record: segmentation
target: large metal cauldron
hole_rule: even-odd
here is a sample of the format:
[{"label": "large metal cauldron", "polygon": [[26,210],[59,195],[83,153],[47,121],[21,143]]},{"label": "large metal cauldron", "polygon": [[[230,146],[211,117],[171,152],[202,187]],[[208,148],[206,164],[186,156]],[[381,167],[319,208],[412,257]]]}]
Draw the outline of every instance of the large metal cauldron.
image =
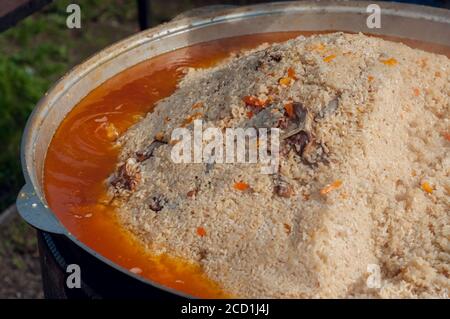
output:
[{"label": "large metal cauldron", "polygon": [[[111,262],[76,239],[60,222],[48,206],[43,191],[43,166],[49,144],[56,129],[71,109],[94,88],[118,73],[142,61],[169,51],[202,42],[239,35],[283,31],[311,31],[338,30],[395,36],[450,46],[450,11],[411,5],[377,2],[381,7],[381,29],[368,29],[366,23],[368,15],[366,9],[370,2],[314,1],[302,1],[259,5],[200,12],[194,16],[186,15],[164,25],[139,33],[100,52],[82,64],[76,67],[59,81],[38,104],[29,120],[24,133],[22,145],[22,163],[26,184],[18,196],[17,207],[22,217],[37,229],[41,251],[44,285],[47,297],[54,298],[81,297],[177,297],[185,295],[141,278]],[[65,267],[69,264],[81,265],[83,285],[81,290],[68,289],[65,284]]]}]

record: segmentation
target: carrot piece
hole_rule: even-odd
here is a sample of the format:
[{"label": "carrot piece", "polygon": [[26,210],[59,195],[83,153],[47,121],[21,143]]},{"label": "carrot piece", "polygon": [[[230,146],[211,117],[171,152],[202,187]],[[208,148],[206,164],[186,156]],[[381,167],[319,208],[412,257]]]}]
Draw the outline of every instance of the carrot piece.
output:
[{"label": "carrot piece", "polygon": [[413,91],[414,96],[418,97],[420,94],[420,90],[418,88],[414,88]]},{"label": "carrot piece", "polygon": [[247,112],[247,116],[249,120],[250,119],[254,116],[254,113],[251,111]]},{"label": "carrot piece", "polygon": [[294,118],[295,116],[294,108],[293,106],[293,102],[289,102],[285,104],[284,107],[285,110],[288,115],[289,118]]},{"label": "carrot piece", "polygon": [[374,80],[374,77],[370,75],[368,77],[368,81],[371,82]]},{"label": "carrot piece", "polygon": [[329,184],[319,191],[321,195],[325,195],[329,193],[334,190],[338,189],[342,184],[342,182],[341,180],[337,180],[330,184]]},{"label": "carrot piece", "polygon": [[279,80],[279,84],[282,85],[286,86],[290,85],[292,79],[289,77],[283,77]]},{"label": "carrot piece", "polygon": [[233,186],[236,190],[243,191],[247,190],[249,187],[249,185],[247,183],[243,182],[238,182],[233,185]]},{"label": "carrot piece", "polygon": [[323,61],[328,63],[329,62],[330,62],[336,58],[336,56],[337,55],[333,54],[328,56],[324,58],[323,57]]},{"label": "carrot piece", "polygon": [[202,227],[197,227],[197,230],[196,231],[199,236],[202,237],[206,236],[206,230]]},{"label": "carrot piece", "polygon": [[386,65],[390,66],[394,66],[399,62],[394,58],[391,58],[387,59],[383,59],[379,61]]},{"label": "carrot piece", "polygon": [[288,77],[292,79],[297,80],[296,74],[295,70],[291,67],[289,68],[288,69]]},{"label": "carrot piece", "polygon": [[444,138],[448,141],[450,141],[450,133],[443,133]]},{"label": "carrot piece", "polygon": [[242,99],[246,105],[250,106],[254,106],[255,101],[255,97],[251,96],[244,96]]},{"label": "carrot piece", "polygon": [[427,193],[431,194],[433,191],[433,187],[427,182],[423,182],[421,185],[422,190],[426,192]]},{"label": "carrot piece", "polygon": [[254,96],[244,96],[243,99],[244,103],[248,106],[261,107],[265,107],[268,101],[264,101]]}]

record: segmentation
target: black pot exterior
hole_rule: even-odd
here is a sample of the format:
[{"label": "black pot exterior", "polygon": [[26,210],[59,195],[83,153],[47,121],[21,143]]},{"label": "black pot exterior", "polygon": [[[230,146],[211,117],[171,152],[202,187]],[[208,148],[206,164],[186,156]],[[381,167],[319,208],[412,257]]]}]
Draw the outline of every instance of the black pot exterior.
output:
[{"label": "black pot exterior", "polygon": [[[146,299],[144,298],[171,300],[183,300],[180,296],[147,284],[109,266],[82,249],[65,236],[52,234],[38,230],[37,233],[42,275],[44,292],[45,298],[50,299]],[[79,265],[81,288],[69,288],[67,284],[67,279],[73,272],[67,270],[69,265]]]}]

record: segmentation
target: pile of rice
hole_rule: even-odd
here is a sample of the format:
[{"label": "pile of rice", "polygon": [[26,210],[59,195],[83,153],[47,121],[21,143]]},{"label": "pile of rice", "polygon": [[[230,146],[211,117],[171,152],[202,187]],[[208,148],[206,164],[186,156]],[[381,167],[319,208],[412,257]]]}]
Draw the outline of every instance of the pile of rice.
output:
[{"label": "pile of rice", "polygon": [[[240,52],[212,69],[189,70],[174,94],[158,103],[154,111],[119,137],[121,152],[117,170],[108,180],[109,190],[123,225],[130,230],[154,253],[167,253],[200,264],[207,275],[234,296],[254,298],[417,297],[448,297],[450,265],[449,150],[450,60],[446,57],[412,49],[404,45],[362,35],[336,33],[289,40],[281,44],[265,45],[249,52]],[[192,128],[194,119],[203,119],[203,127],[280,127],[282,136],[297,124],[302,130],[282,141],[279,171],[273,175],[261,174],[261,164],[181,164],[172,162],[171,151],[176,141],[171,140],[172,129],[179,127]]]}]

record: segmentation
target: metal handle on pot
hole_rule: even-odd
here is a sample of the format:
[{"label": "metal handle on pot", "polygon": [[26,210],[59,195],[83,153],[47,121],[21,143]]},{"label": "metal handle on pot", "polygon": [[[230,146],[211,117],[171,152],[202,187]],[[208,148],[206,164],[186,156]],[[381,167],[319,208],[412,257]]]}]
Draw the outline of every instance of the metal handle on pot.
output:
[{"label": "metal handle on pot", "polygon": [[51,233],[58,234],[66,234],[66,230],[52,212],[42,201],[37,195],[31,183],[27,183],[20,191],[16,202],[17,209],[21,217],[32,226],[40,230]]}]

